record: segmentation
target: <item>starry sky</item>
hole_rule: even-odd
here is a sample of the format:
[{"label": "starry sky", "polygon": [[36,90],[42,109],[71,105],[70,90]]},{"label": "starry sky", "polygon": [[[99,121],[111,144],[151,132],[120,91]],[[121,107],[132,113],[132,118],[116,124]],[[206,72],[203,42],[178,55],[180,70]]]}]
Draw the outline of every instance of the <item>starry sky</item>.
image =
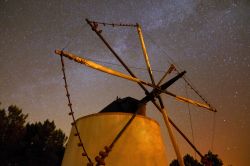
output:
[{"label": "starry sky", "polygon": [[[0,0],[0,94],[1,108],[14,104],[23,109],[23,112],[29,114],[28,122],[43,121],[47,119],[54,120],[57,126],[69,136],[71,118],[67,116],[68,110],[59,57],[54,54],[54,49],[63,49],[83,57],[99,61],[99,63],[119,71],[126,73],[113,56],[87,24],[85,18],[92,20],[115,23],[139,23],[142,27],[144,37],[155,79],[158,81],[172,62],[181,70],[187,70],[186,77],[192,84],[218,111],[215,115],[208,111],[191,106],[181,103],[170,97],[163,95],[164,102],[168,110],[169,115],[178,126],[194,143],[203,154],[211,149],[220,156],[226,165],[233,165],[237,166],[250,164],[249,152],[250,146],[250,111],[250,8],[250,0],[209,1],[179,0],[164,1],[158,0],[153,1],[113,0],[107,1],[87,0],[83,1],[77,0],[45,0],[41,1],[23,0]],[[82,116],[98,112],[117,97],[131,96],[140,99],[144,97],[144,93],[137,84],[99,72],[65,59],[66,70],[73,107],[76,117]],[[140,79],[150,81],[145,64],[136,30],[130,27],[116,27],[100,26],[103,35],[126,63]],[[150,102],[147,106],[147,115],[160,123],[166,144],[169,161],[173,159],[175,155],[159,113]],[[179,80],[168,89],[177,94],[197,100],[200,100],[183,80]],[[200,159],[181,137],[176,133],[182,154],[188,153]]]}]

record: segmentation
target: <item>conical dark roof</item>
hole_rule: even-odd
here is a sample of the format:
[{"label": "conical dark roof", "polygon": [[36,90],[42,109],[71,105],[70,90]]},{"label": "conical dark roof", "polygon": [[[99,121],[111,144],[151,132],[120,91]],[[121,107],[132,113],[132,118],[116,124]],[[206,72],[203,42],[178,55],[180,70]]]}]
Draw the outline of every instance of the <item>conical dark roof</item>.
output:
[{"label": "conical dark roof", "polygon": [[139,108],[140,102],[140,101],[131,97],[127,97],[123,98],[118,98],[114,101],[108,105],[102,110],[99,112],[122,112],[131,113],[135,113],[138,108]]}]

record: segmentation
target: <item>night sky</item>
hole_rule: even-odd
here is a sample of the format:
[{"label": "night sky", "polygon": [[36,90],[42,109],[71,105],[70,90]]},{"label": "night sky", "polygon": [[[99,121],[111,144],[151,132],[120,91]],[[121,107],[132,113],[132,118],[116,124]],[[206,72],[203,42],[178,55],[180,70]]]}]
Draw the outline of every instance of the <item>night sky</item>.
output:
[{"label": "night sky", "polygon": [[[249,152],[250,146],[250,85],[250,0],[240,1],[235,0],[223,1],[198,1],[186,0],[164,1],[138,1],[128,0],[124,1],[106,0],[99,1],[91,0],[87,1],[71,0],[54,1],[46,0],[41,1],[23,0],[0,0],[0,96],[1,108],[14,104],[23,109],[23,113],[29,113],[29,122],[42,121],[47,119],[54,120],[57,126],[69,136],[71,119],[67,114],[68,110],[59,57],[54,54],[54,49],[63,49],[86,58],[101,61],[99,63],[122,72],[126,73],[122,67],[114,64],[120,64],[113,56],[87,24],[85,18],[92,20],[115,23],[137,23],[141,24],[155,79],[159,80],[169,66],[173,62],[182,70],[187,70],[186,77],[194,86],[219,111],[215,114],[206,110],[190,106],[190,111],[194,135],[193,139],[188,106],[168,96],[163,95],[164,102],[172,119],[195,144],[203,154],[211,149],[220,156],[226,165],[242,166],[250,164]],[[93,70],[69,60],[65,59],[67,76],[74,109],[77,117],[98,112],[117,97],[131,96],[138,99],[144,98],[144,93],[137,84]],[[139,78],[150,81],[147,71],[139,68],[145,68],[145,64],[136,30],[136,28],[100,26],[102,33],[122,58],[131,68]],[[169,161],[176,157],[166,132],[160,113],[159,113],[150,102],[147,106],[148,116],[158,121],[161,125],[167,149]],[[168,89],[177,94],[199,100],[198,98],[182,79]],[[182,154],[189,153],[195,157],[194,152],[182,138],[176,133]],[[213,117],[215,121],[215,127],[213,131]]]}]

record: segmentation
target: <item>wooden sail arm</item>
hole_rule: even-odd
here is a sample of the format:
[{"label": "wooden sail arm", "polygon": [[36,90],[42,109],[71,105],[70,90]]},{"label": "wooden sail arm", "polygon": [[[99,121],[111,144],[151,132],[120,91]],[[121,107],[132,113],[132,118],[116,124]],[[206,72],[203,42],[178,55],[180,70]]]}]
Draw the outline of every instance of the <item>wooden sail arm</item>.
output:
[{"label": "wooden sail arm", "polygon": [[162,77],[158,83],[157,84],[158,87],[166,77],[166,76],[172,72],[174,69],[175,71],[175,67],[172,63],[166,72]]},{"label": "wooden sail arm", "polygon": [[180,73],[176,76],[169,80],[159,87],[154,88],[153,90],[142,99],[139,101],[144,104],[145,104],[150,101],[154,100],[154,98],[158,96],[166,89],[174,83],[183,76],[186,72],[187,71],[184,71]]},{"label": "wooden sail arm", "polygon": [[176,95],[168,91],[164,90],[164,93],[169,95],[175,98],[176,100],[184,102],[200,107],[204,108],[210,111],[217,112],[217,110],[213,108],[206,104],[195,101],[191,99],[186,98],[181,96]]},{"label": "wooden sail arm", "polygon": [[137,26],[137,30],[139,37],[143,53],[145,61],[147,68],[152,84],[155,85],[155,82],[153,76],[152,69],[150,64],[149,59],[146,48],[144,40],[142,33],[142,30],[140,25],[138,23]]},{"label": "wooden sail arm", "polygon": [[[161,89],[166,89],[185,74],[185,72],[184,71],[181,75],[179,72],[179,74],[159,87],[157,87],[149,94],[144,98],[141,100],[143,104],[143,101],[147,101],[147,99],[152,100],[154,100],[155,96],[159,100],[162,110],[161,108],[161,112],[164,118],[165,123],[167,127],[169,135],[176,153],[179,164],[179,165],[184,166],[184,162],[180,152],[180,150],[176,140],[169,122],[167,114],[165,110],[164,111],[164,106],[161,96],[160,98],[160,93],[162,93]],[[141,28],[139,24],[137,24],[137,29],[138,33],[142,48],[143,53],[147,68],[152,84],[155,86],[155,83],[150,64],[149,59],[144,41]],[[154,98],[151,98],[152,97]]]},{"label": "wooden sail arm", "polygon": [[153,87],[156,87],[150,83],[148,83],[139,79],[122,73],[106,67],[89,60],[86,59],[73,54],[65,51],[59,50],[55,50],[55,52],[56,54],[64,56],[81,64],[85,65],[89,67],[106,73],[119,77],[132,81]]},{"label": "wooden sail arm", "polygon": [[[94,62],[80,57],[65,51],[57,50],[55,52],[56,54],[64,56],[79,63],[83,64],[89,67],[106,73],[119,77],[132,81],[153,87],[155,87],[157,90],[162,91],[162,90],[156,87],[150,83],[148,83],[139,79],[122,73],[111,69],[104,66],[98,64]],[[163,92],[175,98],[180,101],[189,103],[200,107],[205,108],[211,111],[215,112],[217,111],[209,106],[209,105],[197,102],[190,99],[185,98],[174,94],[165,90]]]},{"label": "wooden sail arm", "polygon": [[[55,53],[59,55],[62,55],[68,58],[77,62],[85,65],[89,67],[106,73],[119,77],[132,81],[140,83],[153,87],[156,87],[150,83],[148,83],[139,79],[122,73],[111,69],[104,66],[98,64],[94,62],[80,57],[70,53],[66,52],[67,51],[56,50]],[[209,105],[197,102],[190,99],[179,96],[165,90],[163,92],[175,98],[180,101],[189,103],[199,107],[205,108],[211,111],[216,112],[218,112],[217,111],[209,106]],[[157,90],[161,91],[163,91],[157,88],[156,88]]]}]

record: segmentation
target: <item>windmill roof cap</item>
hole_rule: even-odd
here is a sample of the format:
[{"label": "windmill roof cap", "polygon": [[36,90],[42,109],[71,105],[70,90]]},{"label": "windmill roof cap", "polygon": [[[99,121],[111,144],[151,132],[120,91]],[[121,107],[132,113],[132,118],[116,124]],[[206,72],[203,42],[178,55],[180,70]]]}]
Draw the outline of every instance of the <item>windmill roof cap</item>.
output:
[{"label": "windmill roof cap", "polygon": [[130,97],[127,97],[123,98],[118,98],[112,102],[99,112],[120,112],[135,113],[141,103],[140,101],[134,98]]}]

